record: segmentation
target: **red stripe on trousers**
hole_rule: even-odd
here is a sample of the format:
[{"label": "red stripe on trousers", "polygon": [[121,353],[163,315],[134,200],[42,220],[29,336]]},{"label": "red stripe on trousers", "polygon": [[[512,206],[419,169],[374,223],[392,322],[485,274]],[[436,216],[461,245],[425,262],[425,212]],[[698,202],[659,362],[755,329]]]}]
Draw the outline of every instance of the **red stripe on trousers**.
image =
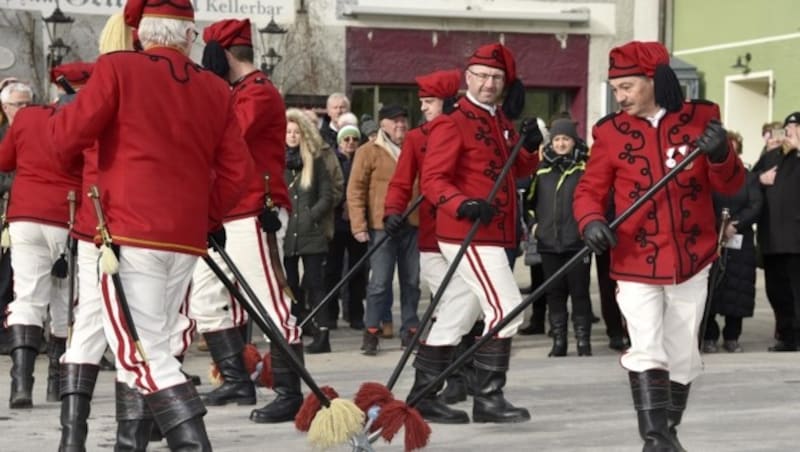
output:
[{"label": "red stripe on trousers", "polygon": [[488,302],[492,308],[494,313],[494,318],[486,330],[493,328],[498,321],[503,318],[504,314],[496,290],[491,282],[491,279],[486,271],[481,259],[474,246],[469,246],[467,252],[468,260],[472,269],[482,286]]},{"label": "red stripe on trousers", "polygon": [[[157,391],[157,387],[151,377],[149,368],[146,363],[140,363],[135,356],[136,350],[134,342],[128,331],[124,318],[118,318],[112,307],[112,303],[108,287],[108,274],[103,274],[101,280],[101,285],[104,301],[112,327],[118,342],[118,349],[116,354],[124,369],[137,375],[136,382],[138,386],[148,389],[151,393]],[[129,356],[124,352],[125,345],[129,350]],[[150,387],[146,387],[142,379],[144,378]],[[131,360],[128,363],[126,357]],[[114,304],[118,305],[115,299]]]}]

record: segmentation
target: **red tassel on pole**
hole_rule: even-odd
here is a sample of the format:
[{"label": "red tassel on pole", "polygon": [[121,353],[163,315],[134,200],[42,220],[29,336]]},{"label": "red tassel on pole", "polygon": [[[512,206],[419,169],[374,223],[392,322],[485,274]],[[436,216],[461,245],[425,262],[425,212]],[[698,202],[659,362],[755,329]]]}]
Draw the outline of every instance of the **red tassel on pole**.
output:
[{"label": "red tassel on pole", "polygon": [[374,382],[367,382],[362,384],[355,396],[354,402],[362,411],[366,412],[373,406],[377,406],[381,407],[394,399],[393,395],[384,384]]},{"label": "red tassel on pole", "polygon": [[261,367],[257,383],[261,386],[269,388],[273,388],[274,383],[273,380],[273,373],[271,363],[271,354],[268,352],[266,352],[260,362]]}]

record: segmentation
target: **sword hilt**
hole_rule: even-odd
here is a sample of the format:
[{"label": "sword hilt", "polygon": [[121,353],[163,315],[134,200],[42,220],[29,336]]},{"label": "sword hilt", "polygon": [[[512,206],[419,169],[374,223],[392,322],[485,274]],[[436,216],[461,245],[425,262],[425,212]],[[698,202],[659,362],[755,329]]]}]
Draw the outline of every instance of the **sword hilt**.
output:
[{"label": "sword hilt", "polygon": [[104,244],[110,246],[112,239],[107,227],[107,226],[100,201],[99,188],[95,185],[91,185],[88,195],[92,201],[98,222],[97,229],[101,236],[101,239]]},{"label": "sword hilt", "polygon": [[67,198],[69,205],[69,219],[68,224],[69,230],[73,230],[75,218],[76,208],[76,194],[74,190],[70,190],[68,193]]}]

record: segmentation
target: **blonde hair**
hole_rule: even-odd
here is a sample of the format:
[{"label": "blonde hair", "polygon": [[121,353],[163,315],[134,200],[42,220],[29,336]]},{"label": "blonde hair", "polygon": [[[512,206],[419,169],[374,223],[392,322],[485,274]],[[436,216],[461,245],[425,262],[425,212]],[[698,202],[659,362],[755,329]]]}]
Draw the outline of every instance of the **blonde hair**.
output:
[{"label": "blonde hair", "polygon": [[103,54],[116,51],[129,50],[133,50],[133,30],[125,24],[123,13],[115,13],[109,17],[99,37],[99,53]]},{"label": "blonde hair", "polygon": [[313,178],[313,172],[314,160],[318,155],[323,146],[323,141],[318,131],[307,117],[301,110],[295,108],[291,108],[286,111],[286,116],[287,122],[291,122],[296,124],[300,132],[300,154],[303,164],[300,180],[300,187],[307,190],[311,185]]}]

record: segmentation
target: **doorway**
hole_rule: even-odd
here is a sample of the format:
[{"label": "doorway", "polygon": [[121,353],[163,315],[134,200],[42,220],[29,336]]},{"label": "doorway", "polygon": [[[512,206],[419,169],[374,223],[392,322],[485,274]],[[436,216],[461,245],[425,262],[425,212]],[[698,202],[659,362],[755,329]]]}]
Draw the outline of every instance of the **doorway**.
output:
[{"label": "doorway", "polygon": [[725,76],[725,101],[724,124],[726,129],[739,132],[743,139],[743,151],[742,158],[745,163],[752,165],[758,160],[764,143],[761,133],[762,124],[772,121],[773,101],[773,74],[771,70],[740,75]]}]

